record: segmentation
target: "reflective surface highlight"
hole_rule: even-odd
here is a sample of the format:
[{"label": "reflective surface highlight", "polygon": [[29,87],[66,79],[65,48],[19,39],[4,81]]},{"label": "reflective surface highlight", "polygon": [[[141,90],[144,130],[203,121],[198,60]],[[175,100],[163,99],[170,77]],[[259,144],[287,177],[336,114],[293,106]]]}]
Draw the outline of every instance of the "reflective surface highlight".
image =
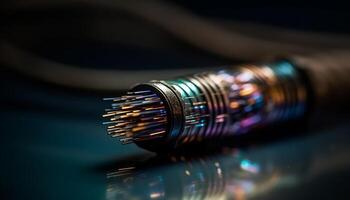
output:
[{"label": "reflective surface highlight", "polygon": [[[295,138],[290,142],[282,142],[255,148],[241,149],[225,147],[218,154],[189,156],[181,155],[170,155],[166,157],[154,157],[142,162],[136,162],[123,167],[115,166],[114,170],[107,172],[108,184],[106,191],[106,199],[110,200],[121,199],[245,199],[292,199],[299,196],[301,191],[308,192],[302,195],[314,195],[309,192],[323,188],[321,180],[326,177],[331,181],[340,176],[350,174],[342,170],[350,168],[350,160],[348,156],[350,149],[347,141],[350,137],[346,134],[333,135],[329,134],[310,136],[303,140]],[[336,194],[330,194],[326,191],[319,191],[319,195],[333,196],[340,197],[341,193]],[[344,189],[345,185],[337,185],[338,189]],[[297,189],[298,194],[293,192]]]}]

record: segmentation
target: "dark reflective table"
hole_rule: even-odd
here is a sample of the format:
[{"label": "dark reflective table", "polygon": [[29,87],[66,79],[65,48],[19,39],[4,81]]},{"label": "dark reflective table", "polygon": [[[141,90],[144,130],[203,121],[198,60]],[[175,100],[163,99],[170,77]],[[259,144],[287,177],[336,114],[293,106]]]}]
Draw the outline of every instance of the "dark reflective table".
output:
[{"label": "dark reflective table", "polygon": [[[224,148],[222,153],[208,156],[190,157],[180,155],[165,157],[154,157],[142,162],[119,166],[107,173],[108,185],[106,191],[106,199],[113,199],[315,199],[337,199],[347,194],[348,184],[350,162],[349,155],[350,150],[348,133],[326,133],[277,143],[244,150]],[[164,161],[159,167],[160,160]]]}]

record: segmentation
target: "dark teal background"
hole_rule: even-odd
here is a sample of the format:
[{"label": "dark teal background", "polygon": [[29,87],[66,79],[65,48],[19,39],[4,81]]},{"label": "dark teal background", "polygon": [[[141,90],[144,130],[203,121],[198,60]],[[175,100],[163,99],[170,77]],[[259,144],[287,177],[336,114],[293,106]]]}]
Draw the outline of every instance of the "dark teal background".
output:
[{"label": "dark teal background", "polygon": [[[228,181],[237,179],[238,174],[233,173],[241,170],[237,164],[247,159],[264,168],[270,168],[282,172],[283,177],[291,177],[292,183],[275,185],[267,192],[251,198],[256,199],[349,199],[350,157],[349,112],[345,110],[330,113],[316,114],[290,127],[279,128],[273,134],[257,138],[245,144],[226,148],[240,152],[240,158],[220,153],[209,153],[193,156],[186,155],[188,161],[169,162],[167,158],[161,158],[134,145],[121,145],[117,140],[107,136],[102,117],[103,109],[109,106],[101,98],[121,95],[121,91],[110,93],[102,93],[67,88],[32,79],[8,69],[1,63],[0,70],[0,162],[0,199],[18,199],[104,199],[108,197],[118,199],[125,197],[116,195],[110,192],[118,188],[131,196],[141,199],[149,199],[150,191],[149,184],[155,177],[163,181],[165,199],[181,199],[184,195],[184,187],[190,183],[183,172],[191,164],[191,170],[209,175],[213,173],[210,166],[217,161],[221,163]],[[176,48],[164,49],[149,49],[93,40],[79,35],[94,16],[103,13],[103,9],[93,13],[94,8],[83,8],[37,8],[37,10],[14,13],[1,13],[2,36],[30,51],[50,59],[65,63],[103,69],[118,66],[125,69],[173,68],[215,66],[236,63],[215,56],[198,49],[191,48],[186,44],[173,38]],[[279,5],[271,6],[263,3],[255,6],[238,3],[223,3],[178,1],[184,6],[201,15],[226,19],[234,19],[304,30],[349,33],[349,12],[340,6],[334,7],[328,4],[312,5],[304,7]],[[129,165],[136,166],[135,175],[128,174],[135,178],[127,184],[123,182],[125,177],[107,179],[107,174]],[[10,30],[18,30],[25,35],[27,30],[22,25],[38,25],[49,34],[23,39]],[[256,183],[271,177],[269,173],[254,175],[250,182]],[[203,176],[206,184],[216,184],[208,176]],[[222,194],[227,193],[227,188],[222,187]],[[348,94],[344,94],[344,98],[348,98]]]}]

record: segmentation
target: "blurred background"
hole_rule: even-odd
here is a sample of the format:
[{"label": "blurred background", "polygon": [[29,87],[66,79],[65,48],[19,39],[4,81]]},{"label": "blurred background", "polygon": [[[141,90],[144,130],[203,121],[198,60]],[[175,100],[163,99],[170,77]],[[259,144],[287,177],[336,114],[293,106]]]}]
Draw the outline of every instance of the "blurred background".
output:
[{"label": "blurred background", "polygon": [[315,196],[321,199],[348,199],[350,171],[349,146],[349,118],[348,111],[315,115],[291,127],[274,130],[276,135],[289,135],[272,141],[259,139],[244,145],[230,147],[194,158],[177,156],[166,158],[160,158],[133,145],[122,145],[117,141],[107,136],[101,115],[108,105],[101,98],[118,96],[134,84],[153,79],[162,79],[231,64],[260,61],[273,57],[291,54],[305,54],[350,48],[349,25],[350,14],[345,6],[329,4],[310,4],[304,3],[270,5],[263,2],[246,3],[240,2],[188,1],[181,0],[167,1],[113,1],[79,0],[70,1],[16,0],[3,2],[0,9],[1,21],[0,60],[1,89],[0,174],[0,189],[1,199],[200,199],[205,198],[220,199],[307,199]]}]

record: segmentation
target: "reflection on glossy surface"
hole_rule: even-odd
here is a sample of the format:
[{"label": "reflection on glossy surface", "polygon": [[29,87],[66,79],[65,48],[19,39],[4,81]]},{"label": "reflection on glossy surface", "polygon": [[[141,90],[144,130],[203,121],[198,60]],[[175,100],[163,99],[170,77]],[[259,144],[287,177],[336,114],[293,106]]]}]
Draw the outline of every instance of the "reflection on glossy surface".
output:
[{"label": "reflection on glossy surface", "polygon": [[[276,144],[243,150],[225,148],[217,155],[191,157],[178,155],[165,158],[154,157],[144,162],[132,164],[127,167],[117,167],[107,174],[108,182],[106,197],[108,200],[119,199],[257,199],[275,199],[281,196],[285,199],[290,199],[296,194],[287,191],[293,191],[293,188],[305,188],[308,192],[312,191],[318,178],[326,176],[334,176],[343,169],[347,169],[350,165],[349,155],[350,149],[347,143],[350,137],[345,134],[330,135],[326,134],[301,140],[295,139],[291,142]],[[333,187],[328,184],[326,187]],[[342,184],[335,187],[342,187]]]}]

